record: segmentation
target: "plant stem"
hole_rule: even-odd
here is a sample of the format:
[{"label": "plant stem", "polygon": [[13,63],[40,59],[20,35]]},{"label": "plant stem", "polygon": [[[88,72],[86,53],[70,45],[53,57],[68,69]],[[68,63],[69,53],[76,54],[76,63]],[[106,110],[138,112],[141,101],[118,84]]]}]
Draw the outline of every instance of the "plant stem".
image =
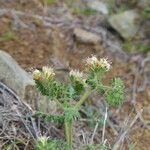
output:
[{"label": "plant stem", "polygon": [[72,130],[73,122],[72,121],[68,122],[69,121],[65,121],[65,130],[66,134],[67,146],[67,150],[72,150],[72,146],[73,136]]},{"label": "plant stem", "polygon": [[75,107],[76,108],[79,110],[81,106],[85,101],[91,93],[93,91],[90,89],[88,89],[83,95],[79,101],[77,103]]}]

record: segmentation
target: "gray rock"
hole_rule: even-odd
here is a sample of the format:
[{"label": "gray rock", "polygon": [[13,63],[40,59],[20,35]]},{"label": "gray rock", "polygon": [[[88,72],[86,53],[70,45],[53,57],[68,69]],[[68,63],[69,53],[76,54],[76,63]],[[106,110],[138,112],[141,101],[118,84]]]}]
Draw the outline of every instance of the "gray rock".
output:
[{"label": "gray rock", "polygon": [[126,39],[134,37],[134,36],[137,32],[139,30],[141,19],[139,15],[138,15],[136,11],[132,10],[127,10],[129,11],[126,11],[122,13],[115,15],[111,16],[108,20],[109,24],[117,31],[119,32],[122,37]]},{"label": "gray rock", "polygon": [[54,111],[56,107],[45,97],[41,95],[40,94],[37,90],[34,82],[31,75],[29,74],[19,66],[17,62],[7,53],[3,51],[0,51],[0,81],[2,81],[4,83],[16,93],[20,98],[21,99],[25,101],[29,104],[30,104],[33,109],[43,111],[48,112],[53,110]]},{"label": "gray rock", "polygon": [[105,3],[98,1],[89,1],[87,4],[89,8],[90,8],[97,11],[98,12],[99,12],[105,15],[108,15],[109,12],[107,7]]},{"label": "gray rock", "polygon": [[4,82],[4,83],[10,87],[23,99],[25,98],[25,92],[26,88],[30,85],[30,86],[34,86],[34,83],[31,77],[28,73],[24,71],[10,55],[3,51],[0,51],[0,80]]},{"label": "gray rock", "polygon": [[78,41],[83,43],[96,44],[101,42],[101,38],[97,35],[93,33],[80,28],[75,28],[74,30],[74,34],[77,40]]}]

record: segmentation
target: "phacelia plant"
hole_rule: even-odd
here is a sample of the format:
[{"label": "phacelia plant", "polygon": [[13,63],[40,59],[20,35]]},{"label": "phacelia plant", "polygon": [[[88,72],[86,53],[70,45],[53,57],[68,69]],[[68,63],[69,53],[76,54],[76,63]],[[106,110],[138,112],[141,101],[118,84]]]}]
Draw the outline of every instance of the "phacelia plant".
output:
[{"label": "phacelia plant", "polygon": [[85,64],[85,68],[84,73],[77,70],[71,70],[68,76],[69,81],[67,82],[69,83],[63,83],[59,81],[55,78],[55,73],[53,68],[49,67],[43,67],[42,70],[43,71],[35,70],[33,74],[33,78],[35,81],[37,87],[42,94],[48,97],[51,101],[55,101],[59,109],[60,108],[61,109],[63,113],[61,115],[57,115],[47,114],[40,112],[39,115],[43,118],[48,121],[58,122],[64,124],[67,146],[67,150],[72,150],[73,132],[72,127],[73,129],[73,121],[78,118],[80,117],[80,115],[79,111],[82,105],[92,93],[96,91],[100,93],[105,99],[108,104],[112,106],[117,106],[121,104],[122,104],[124,96],[124,86],[123,82],[120,78],[116,78],[110,81],[110,85],[105,86],[102,82],[103,77],[104,77],[106,72],[108,72],[111,68],[111,66],[107,59],[104,58],[98,59],[94,56],[91,57],[86,59]]}]

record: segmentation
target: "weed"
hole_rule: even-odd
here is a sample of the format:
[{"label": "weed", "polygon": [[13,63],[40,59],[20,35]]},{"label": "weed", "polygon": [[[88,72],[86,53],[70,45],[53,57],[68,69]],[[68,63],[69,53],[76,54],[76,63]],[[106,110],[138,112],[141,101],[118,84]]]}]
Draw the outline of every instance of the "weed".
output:
[{"label": "weed", "polygon": [[63,142],[58,140],[51,140],[53,141],[50,140],[46,137],[40,137],[38,140],[38,142],[36,146],[36,150],[59,150],[63,147],[65,147]]},{"label": "weed", "polygon": [[[50,100],[55,101],[58,106],[62,111],[61,115],[57,115],[47,114],[42,112],[38,112],[38,116],[39,114],[44,120],[57,122],[58,123],[64,124],[67,146],[66,150],[72,150],[73,132],[73,124],[74,120],[79,118],[81,117],[79,112],[82,106],[82,105],[92,93],[96,91],[103,94],[108,104],[115,107],[122,104],[124,97],[124,85],[121,79],[117,78],[111,80],[110,85],[105,86],[102,82],[102,80],[105,75],[105,73],[109,71],[111,67],[110,63],[104,58],[98,59],[94,56],[90,57],[92,58],[87,58],[85,62],[85,68],[84,73],[77,70],[71,70],[68,76],[69,83],[65,83],[58,81],[55,77],[55,73],[53,68],[49,67],[43,67],[41,71],[39,70],[35,70],[33,74],[33,78],[35,81],[37,87],[42,94],[50,98]],[[43,141],[46,150],[48,143],[47,142],[47,138],[46,137]],[[93,150],[91,149],[95,147],[90,145],[89,150]],[[38,150],[42,150],[44,149],[40,149]]]}]

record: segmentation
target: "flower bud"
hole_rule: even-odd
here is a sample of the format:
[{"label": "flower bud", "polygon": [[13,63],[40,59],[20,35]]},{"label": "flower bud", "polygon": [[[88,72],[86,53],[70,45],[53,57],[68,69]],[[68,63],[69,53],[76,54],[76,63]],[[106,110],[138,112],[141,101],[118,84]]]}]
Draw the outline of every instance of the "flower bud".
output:
[{"label": "flower bud", "polygon": [[81,81],[83,80],[83,73],[78,70],[71,70],[69,74],[69,76],[73,76],[76,80]]},{"label": "flower bud", "polygon": [[89,69],[94,71],[96,68],[96,70],[99,69],[106,69],[106,71],[109,71],[111,67],[110,63],[106,60],[108,59],[102,58],[99,60],[94,56],[90,57],[92,58],[87,58],[86,61],[86,65],[88,68]]},{"label": "flower bud", "polygon": [[36,80],[41,80],[42,76],[42,73],[38,70],[36,69],[33,73],[33,79]]},{"label": "flower bud", "polygon": [[106,71],[109,71],[111,67],[110,63],[108,63],[107,59],[103,58],[101,58],[99,62],[99,63],[101,66],[101,67],[106,69]]},{"label": "flower bud", "polygon": [[90,57],[92,58],[87,58],[86,61],[86,65],[90,67],[97,63],[98,63],[98,59],[94,56]]},{"label": "flower bud", "polygon": [[51,78],[55,76],[54,69],[50,67],[45,66],[42,68],[43,74],[44,74],[46,78]]}]

